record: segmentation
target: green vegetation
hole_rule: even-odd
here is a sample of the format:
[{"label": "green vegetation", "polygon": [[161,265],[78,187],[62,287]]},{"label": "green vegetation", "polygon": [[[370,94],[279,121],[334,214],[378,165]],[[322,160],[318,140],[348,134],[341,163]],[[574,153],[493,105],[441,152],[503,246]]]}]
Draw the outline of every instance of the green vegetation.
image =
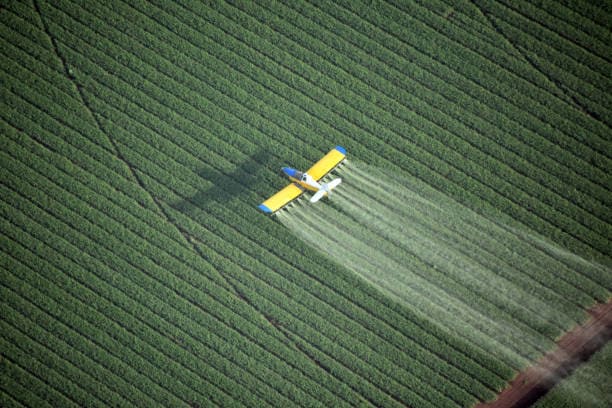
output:
[{"label": "green vegetation", "polygon": [[[92,2],[25,0],[0,5],[0,141],[0,406],[374,406],[457,407],[492,398],[521,367],[584,316],[583,309],[610,297],[612,232],[611,53],[610,11],[584,2],[513,2],[373,1],[250,2],[132,1]],[[481,276],[503,275],[528,302],[522,304],[507,293],[495,299],[496,284],[442,274],[416,245],[410,250],[385,243],[376,250],[394,255],[396,263],[420,276],[436,276],[435,289],[484,308],[482,330],[501,313],[527,333],[538,333],[542,342],[533,350],[512,350],[523,359],[511,359],[457,331],[400,296],[392,296],[352,268],[344,258],[328,258],[276,219],[262,215],[256,205],[287,183],[277,172],[282,164],[305,169],[337,143],[347,148],[350,160],[376,166],[402,183],[423,186],[479,217],[505,226],[504,232],[465,220],[447,225],[422,208],[417,217],[429,232],[470,245],[469,259],[479,265]],[[374,231],[352,220],[352,230],[340,232],[369,242]],[[322,200],[320,208],[342,217],[352,216],[340,202]],[[535,309],[542,301],[552,312]]]},{"label": "green vegetation", "polygon": [[612,344],[609,343],[597,353],[591,357],[589,361],[583,366],[579,367],[572,375],[558,384],[534,405],[535,408],[572,408],[587,407],[600,408],[609,407],[612,403]]},{"label": "green vegetation", "polygon": [[574,256],[540,237],[509,228],[503,224],[476,214],[444,195],[415,180],[407,180],[359,163],[351,162],[336,172],[345,180],[329,206],[300,205],[297,209],[279,214],[279,219],[297,236],[367,281],[389,296],[409,306],[411,310],[431,319],[454,335],[467,339],[484,351],[494,350],[497,358],[516,368],[524,366],[554,346],[553,341],[559,332],[571,327],[583,318],[584,306],[592,301],[592,295],[606,301],[609,292],[582,274],[593,275],[604,269],[599,265],[584,261],[573,264],[567,261]]}]

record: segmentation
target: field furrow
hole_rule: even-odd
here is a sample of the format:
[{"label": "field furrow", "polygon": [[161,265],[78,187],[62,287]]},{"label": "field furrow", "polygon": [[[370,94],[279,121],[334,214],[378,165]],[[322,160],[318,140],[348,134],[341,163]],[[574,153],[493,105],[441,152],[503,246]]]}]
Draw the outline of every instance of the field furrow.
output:
[{"label": "field furrow", "polygon": [[[562,335],[587,319],[586,310],[609,300],[612,287],[611,100],[610,6],[585,2],[461,2],[409,0],[257,2],[239,1],[207,3],[159,0],[95,2],[31,0],[0,6],[0,406],[294,406],[469,407],[494,398],[518,373],[553,349]],[[348,161],[320,181],[341,177],[343,184],[315,205],[308,202],[310,192],[270,218],[256,206],[290,182],[278,171],[283,165],[305,170],[336,145],[346,148]]]},{"label": "field furrow", "polygon": [[[81,222],[82,223],[89,223],[83,219],[79,220],[81,216],[74,213],[69,217],[66,215],[65,217],[61,215],[64,211],[63,210],[59,210],[57,211],[62,211],[58,213],[54,213],[61,218],[63,218],[63,221],[69,223],[69,224],[73,224],[78,221],[77,220]],[[168,267],[167,261],[168,262],[170,261],[168,260],[157,259],[153,261],[157,263],[158,263],[162,266],[165,266],[164,265],[169,268],[168,269],[177,271],[178,267],[176,266],[172,267]],[[91,224],[88,225],[90,225],[89,230],[90,228],[93,232],[100,231],[99,228]],[[127,260],[133,263],[133,256],[129,257],[126,257]],[[86,214],[86,212],[84,208],[79,212],[82,214]],[[184,360],[184,364],[190,365],[194,362],[187,363],[188,360]],[[115,250],[116,250],[120,247],[116,246],[114,246]],[[126,244],[130,246],[129,241],[126,241]],[[108,227],[108,221],[105,226],[107,229]],[[94,241],[98,241],[98,239],[94,237]],[[125,234],[120,234],[116,236],[121,236]],[[101,251],[105,250],[101,248],[97,251],[103,250]],[[118,262],[119,265],[123,263],[124,262]],[[100,236],[99,232],[95,235]],[[100,217],[96,217],[97,220]],[[154,270],[156,268],[152,266]],[[177,291],[177,288],[173,289]],[[209,358],[213,358],[210,355]],[[69,204],[70,200],[68,200]],[[132,260],[130,261],[130,257]],[[293,391],[294,393],[297,391]],[[173,284],[176,285],[176,283]],[[199,301],[202,302],[202,300]],[[200,370],[202,369],[201,367]]]}]

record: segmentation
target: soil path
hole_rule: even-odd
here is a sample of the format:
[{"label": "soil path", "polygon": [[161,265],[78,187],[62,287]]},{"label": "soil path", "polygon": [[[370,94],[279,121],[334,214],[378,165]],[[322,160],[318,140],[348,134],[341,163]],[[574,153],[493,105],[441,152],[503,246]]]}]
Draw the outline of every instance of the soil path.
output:
[{"label": "soil path", "polygon": [[612,299],[604,304],[599,304],[589,310],[590,317],[588,321],[568,332],[558,340],[556,349],[548,353],[536,364],[519,373],[499,395],[495,401],[487,403],[480,403],[474,408],[517,408],[528,407],[544,394],[558,382],[572,372],[578,365],[587,360],[608,341],[612,339]]}]

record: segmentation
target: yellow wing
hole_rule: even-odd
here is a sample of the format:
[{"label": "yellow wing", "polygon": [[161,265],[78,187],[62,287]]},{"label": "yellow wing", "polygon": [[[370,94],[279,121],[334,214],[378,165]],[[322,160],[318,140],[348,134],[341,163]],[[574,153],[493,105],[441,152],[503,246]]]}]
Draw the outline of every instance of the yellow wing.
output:
[{"label": "yellow wing", "polygon": [[309,169],[307,173],[311,176],[317,181],[324,177],[327,173],[334,169],[344,159],[346,155],[346,151],[342,146],[337,146],[329,152]]},{"label": "yellow wing", "polygon": [[281,190],[269,198],[259,205],[259,208],[263,211],[267,213],[273,213],[277,211],[302,194],[304,190],[296,184],[292,183]]}]

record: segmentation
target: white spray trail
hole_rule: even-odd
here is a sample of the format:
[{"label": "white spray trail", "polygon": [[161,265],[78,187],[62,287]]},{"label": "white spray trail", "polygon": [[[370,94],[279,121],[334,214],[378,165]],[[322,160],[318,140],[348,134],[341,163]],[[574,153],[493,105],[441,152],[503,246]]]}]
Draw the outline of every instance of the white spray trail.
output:
[{"label": "white spray trail", "polygon": [[[373,167],[350,162],[338,172],[344,182],[333,194],[330,200],[323,200],[317,205],[299,203],[297,208],[278,214],[279,220],[303,240],[355,273],[387,295],[438,324],[450,334],[464,337],[487,352],[493,351],[512,366],[520,368],[553,347],[554,336],[568,329],[580,319],[582,307],[565,300],[544,283],[531,278],[529,274],[547,267],[545,254],[519,234],[477,214],[445,196],[414,180],[399,180]],[[573,261],[584,267],[602,268],[581,259]],[[530,292],[516,282],[517,277],[529,281]],[[531,257],[525,257],[525,251],[532,251]]]}]

